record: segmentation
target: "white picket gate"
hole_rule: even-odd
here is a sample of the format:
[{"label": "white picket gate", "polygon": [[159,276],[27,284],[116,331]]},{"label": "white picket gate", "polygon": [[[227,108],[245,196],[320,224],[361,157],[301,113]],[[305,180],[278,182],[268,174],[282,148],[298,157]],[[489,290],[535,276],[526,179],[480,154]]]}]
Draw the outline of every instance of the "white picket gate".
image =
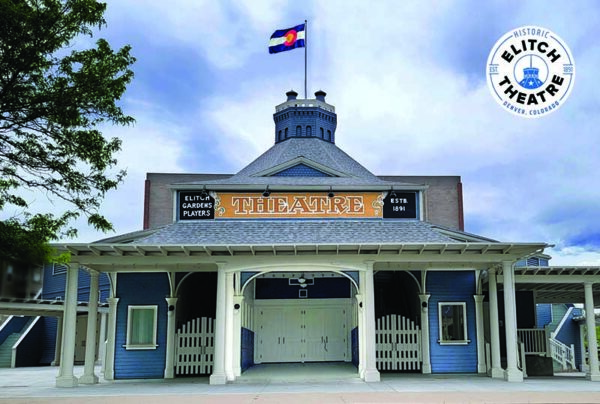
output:
[{"label": "white picket gate", "polygon": [[211,374],[214,360],[214,319],[203,317],[190,320],[177,331],[176,336],[175,371],[176,375],[192,375]]},{"label": "white picket gate", "polygon": [[421,332],[418,325],[407,318],[397,315],[387,315],[376,320],[376,352],[377,368],[380,370],[420,370],[422,361],[421,350]]}]

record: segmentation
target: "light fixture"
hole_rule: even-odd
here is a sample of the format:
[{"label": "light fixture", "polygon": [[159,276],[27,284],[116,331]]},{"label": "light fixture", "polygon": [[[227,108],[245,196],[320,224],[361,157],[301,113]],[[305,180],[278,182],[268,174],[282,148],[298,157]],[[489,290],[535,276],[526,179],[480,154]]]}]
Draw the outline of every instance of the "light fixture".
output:
[{"label": "light fixture", "polygon": [[201,195],[203,197],[207,197],[209,195],[206,189],[206,186],[204,186],[202,190]]},{"label": "light fixture", "polygon": [[305,288],[307,287],[306,278],[305,279],[304,274],[302,274],[297,280],[301,288]]},{"label": "light fixture", "polygon": [[268,185],[267,186],[262,194],[262,196],[266,198],[267,197],[269,197],[271,192],[270,191]]},{"label": "light fixture", "polygon": [[392,186],[391,189],[390,197],[395,197],[393,198],[397,197],[397,196]]},{"label": "light fixture", "polygon": [[330,186],[328,194],[328,197],[331,198],[335,196],[335,195],[333,191],[331,186]]}]

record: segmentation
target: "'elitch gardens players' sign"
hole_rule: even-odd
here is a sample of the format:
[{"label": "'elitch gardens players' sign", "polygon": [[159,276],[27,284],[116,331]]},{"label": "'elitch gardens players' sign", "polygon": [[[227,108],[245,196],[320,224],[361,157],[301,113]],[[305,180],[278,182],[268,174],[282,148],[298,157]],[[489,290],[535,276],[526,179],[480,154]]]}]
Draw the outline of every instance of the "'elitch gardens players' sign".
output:
[{"label": "'elitch gardens players' sign", "polygon": [[179,220],[189,220],[210,219],[214,219],[215,215],[215,199],[206,192],[188,191],[181,191],[179,194],[179,207],[178,205]]},{"label": "'elitch gardens players' sign", "polygon": [[417,200],[417,192],[336,192],[333,197],[323,193],[272,193],[267,197],[254,193],[213,193],[214,197],[205,192],[199,191],[179,191],[178,206],[179,220],[190,220],[238,218],[369,218],[418,219]]}]

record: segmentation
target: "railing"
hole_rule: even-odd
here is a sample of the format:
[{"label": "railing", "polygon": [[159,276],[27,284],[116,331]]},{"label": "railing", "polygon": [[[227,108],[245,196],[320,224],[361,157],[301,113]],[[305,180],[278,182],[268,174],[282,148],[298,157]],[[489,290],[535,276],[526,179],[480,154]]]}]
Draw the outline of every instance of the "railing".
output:
[{"label": "railing", "polygon": [[576,369],[574,351],[574,345],[568,346],[553,338],[550,338],[549,340],[551,355],[554,360],[561,364],[563,370],[572,369]]},{"label": "railing", "polygon": [[546,343],[547,339],[546,329],[518,329],[517,331],[518,339],[523,343],[524,347],[525,354],[547,355],[548,351]]}]

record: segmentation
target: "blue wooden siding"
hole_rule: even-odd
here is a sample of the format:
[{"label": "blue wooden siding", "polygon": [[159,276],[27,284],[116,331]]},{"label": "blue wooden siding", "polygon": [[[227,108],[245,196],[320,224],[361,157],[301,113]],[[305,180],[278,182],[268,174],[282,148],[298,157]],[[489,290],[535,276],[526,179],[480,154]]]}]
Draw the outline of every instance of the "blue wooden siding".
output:
[{"label": "blue wooden siding", "polygon": [[14,333],[20,333],[31,318],[32,317],[26,316],[11,316],[3,325],[2,329],[0,329],[0,344],[4,343],[8,336]]},{"label": "blue wooden siding", "polygon": [[[477,373],[476,327],[474,295],[475,291],[475,273],[471,271],[456,271],[452,272],[440,271],[432,271],[427,273],[427,293],[431,294],[429,302],[430,348],[432,373]],[[466,345],[439,345],[438,302],[466,302],[467,339],[471,341]]]},{"label": "blue wooden siding", "polygon": [[[44,267],[43,280],[42,299],[47,299],[52,300],[56,299],[65,300],[66,273],[63,272],[54,274],[52,264],[46,264]],[[90,275],[85,271],[80,268],[78,275],[78,301],[89,301]],[[104,303],[109,296],[109,282],[108,275],[102,272],[99,276],[99,288],[101,297],[100,301]]]},{"label": "blue wooden siding", "polygon": [[[117,296],[120,300],[117,309],[116,343],[115,350],[115,379],[140,379],[163,378],[165,366],[167,321],[167,306],[165,298],[169,293],[169,285],[167,275],[163,273],[146,273],[140,274],[124,273],[118,275],[117,288]],[[157,348],[145,350],[125,350],[126,339],[128,310],[128,305],[154,305],[158,306],[157,319]]]},{"label": "blue wooden siding", "polygon": [[57,332],[57,325],[58,321],[56,317],[43,317],[43,325],[44,331],[42,337],[41,335],[40,344],[42,347],[42,354],[40,358],[39,365],[50,365],[54,361],[55,357],[56,340]]},{"label": "blue wooden siding", "polygon": [[357,368],[359,365],[359,350],[358,331],[358,327],[356,327],[351,330],[351,346],[352,362]]},{"label": "blue wooden siding", "polygon": [[34,321],[34,325],[20,343],[17,349],[15,364],[16,367],[38,366],[42,355],[43,346],[40,342],[44,336],[43,318],[39,317]]},{"label": "blue wooden siding", "polygon": [[583,315],[581,309],[574,309],[569,315],[569,316],[555,337],[557,340],[568,346],[574,345],[575,349],[575,358],[576,366],[578,367],[582,364],[581,357],[580,330],[579,324],[573,320],[574,317]]},{"label": "blue wooden siding", "polygon": [[551,304],[536,304],[536,315],[537,319],[536,324],[537,328],[543,328],[552,322],[552,309]]},{"label": "blue wooden siding", "polygon": [[243,371],[254,365],[254,336],[255,336],[254,332],[246,328],[242,328],[241,333],[241,367]]}]

